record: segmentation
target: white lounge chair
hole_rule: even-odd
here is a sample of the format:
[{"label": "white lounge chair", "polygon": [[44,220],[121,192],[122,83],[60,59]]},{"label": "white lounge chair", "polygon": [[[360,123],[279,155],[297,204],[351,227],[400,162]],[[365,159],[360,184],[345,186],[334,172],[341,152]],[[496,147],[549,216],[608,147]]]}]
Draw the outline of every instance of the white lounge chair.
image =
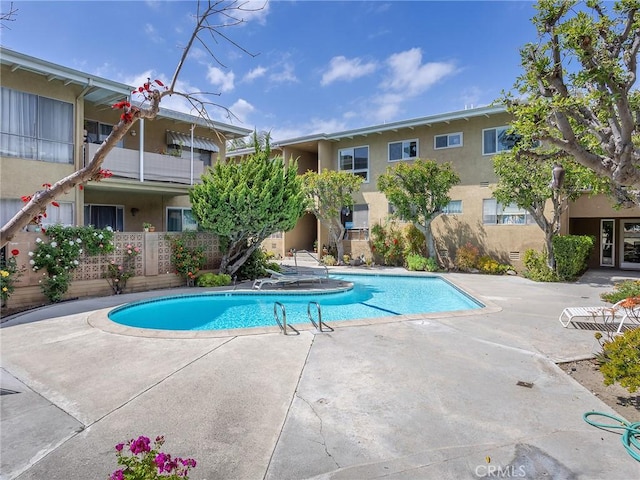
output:
[{"label": "white lounge chair", "polygon": [[621,332],[626,320],[631,319],[630,314],[635,313],[640,313],[637,307],[630,310],[620,305],[627,299],[624,299],[611,306],[574,307],[568,307],[563,310],[559,316],[559,320],[563,327],[567,328],[569,324],[577,318],[585,318],[595,320],[602,320],[604,324],[619,322],[616,334]]},{"label": "white lounge chair", "polygon": [[261,289],[265,284],[276,285],[284,285],[293,283],[321,281],[322,277],[317,275],[293,273],[283,273],[268,269],[265,270],[272,276],[265,278],[260,278],[255,280],[252,289]]}]

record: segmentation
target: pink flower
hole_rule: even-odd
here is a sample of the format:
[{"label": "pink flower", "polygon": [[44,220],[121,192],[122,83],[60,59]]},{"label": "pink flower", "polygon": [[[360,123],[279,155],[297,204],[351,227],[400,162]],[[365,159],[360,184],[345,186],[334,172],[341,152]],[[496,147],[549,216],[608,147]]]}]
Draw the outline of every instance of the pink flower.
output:
[{"label": "pink flower", "polygon": [[115,446],[116,451],[121,452],[124,446],[124,443],[120,443]]},{"label": "pink flower", "polygon": [[123,470],[118,470],[114,472],[113,472],[109,480],[124,480]]},{"label": "pink flower", "polygon": [[133,454],[136,455],[143,452],[150,452],[150,439],[144,436],[140,436],[137,440],[131,442],[130,449]]}]

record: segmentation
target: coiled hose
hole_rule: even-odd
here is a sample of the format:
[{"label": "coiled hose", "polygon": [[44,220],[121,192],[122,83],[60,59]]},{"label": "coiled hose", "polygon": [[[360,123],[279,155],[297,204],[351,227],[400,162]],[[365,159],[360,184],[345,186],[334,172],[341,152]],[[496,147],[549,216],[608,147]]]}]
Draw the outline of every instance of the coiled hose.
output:
[{"label": "coiled hose", "polygon": [[[640,462],[640,422],[628,423],[624,419],[602,412],[593,411],[582,414],[584,421],[593,426],[605,430],[623,430],[621,438],[622,443],[627,452],[631,457]],[[608,424],[596,422],[590,419],[591,416],[596,416],[605,417],[619,423],[617,424]]]}]

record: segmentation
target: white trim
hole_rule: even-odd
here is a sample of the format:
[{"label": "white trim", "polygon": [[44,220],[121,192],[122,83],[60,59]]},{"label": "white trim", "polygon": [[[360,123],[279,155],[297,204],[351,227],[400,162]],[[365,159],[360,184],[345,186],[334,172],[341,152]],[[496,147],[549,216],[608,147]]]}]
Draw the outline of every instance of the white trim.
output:
[{"label": "white trim", "polygon": [[[503,129],[503,128],[508,130],[511,127],[508,125],[503,125],[499,126],[482,129],[482,155],[485,156],[494,155],[502,152],[503,151],[510,151],[508,150],[498,150],[497,131],[499,129]],[[496,142],[495,146],[496,150],[490,153],[485,153],[485,132],[490,130],[496,130]]]},{"label": "white trim", "polygon": [[[599,263],[601,267],[614,267],[616,259],[615,260],[616,249],[615,244],[616,240],[615,227],[615,219],[610,218],[600,220],[599,242],[600,256],[599,254],[600,259]],[[611,246],[611,263],[609,264],[603,263],[603,245],[604,247],[603,238],[603,226],[604,222],[613,222],[612,233],[612,237],[611,242],[606,244]]]},{"label": "white trim", "polygon": [[[456,132],[452,133],[438,135],[434,135],[434,150],[439,150],[451,148],[458,148],[463,146],[463,132]],[[436,143],[436,139],[440,137],[447,137],[447,146],[443,147],[437,147]],[[460,139],[460,143],[458,144],[451,145],[450,142],[450,137],[454,136],[459,135]]]},{"label": "white trim", "polygon": [[[410,139],[394,141],[388,142],[387,151],[388,162],[392,162],[407,161],[413,160],[419,157],[419,139],[415,138],[414,139]],[[401,159],[390,159],[390,146],[393,144],[397,144],[399,143],[403,145],[401,147],[403,155]],[[410,157],[404,157],[404,143],[410,143],[415,141],[416,147],[416,151],[414,156]]]},{"label": "white trim", "polygon": [[[635,270],[640,270],[640,262],[625,262],[625,249],[624,251],[625,243],[625,231],[624,227],[626,223],[636,223],[640,224],[640,218],[628,218],[620,220],[620,235],[619,240],[620,264],[620,268]],[[629,238],[637,238],[638,242],[634,241],[634,248],[636,243],[640,243],[640,231],[633,233],[638,235],[638,237],[626,237]]]},{"label": "white trim", "polygon": [[[370,149],[370,145],[360,145],[358,146],[346,147],[338,150],[337,163],[337,171],[343,171],[350,172],[355,175],[357,175],[360,173],[366,173],[366,177],[362,183],[369,183],[370,179],[371,160]],[[340,159],[341,161],[341,152],[348,150],[354,151],[354,149],[365,148],[367,149],[367,165],[366,172],[362,169],[355,169],[355,153],[353,154],[352,167],[350,170],[342,169]]]}]

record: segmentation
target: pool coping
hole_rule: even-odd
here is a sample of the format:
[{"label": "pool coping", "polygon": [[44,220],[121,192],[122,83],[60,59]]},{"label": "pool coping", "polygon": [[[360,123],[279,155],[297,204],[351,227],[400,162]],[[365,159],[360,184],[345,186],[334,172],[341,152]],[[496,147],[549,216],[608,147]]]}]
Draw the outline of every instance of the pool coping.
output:
[{"label": "pool coping", "polygon": [[[241,336],[269,334],[281,334],[281,329],[276,325],[271,326],[213,330],[172,330],[132,327],[117,323],[108,318],[108,313],[133,301],[119,305],[93,311],[88,314],[86,320],[89,325],[107,333],[129,336],[151,338],[184,339],[221,338]],[[502,307],[495,304],[485,297],[466,288],[461,287],[450,280],[433,273],[427,275],[414,272],[406,274],[376,272],[375,274],[357,273],[357,275],[437,277],[484,306],[479,308],[429,313],[407,314],[373,318],[355,319],[330,322],[329,326],[333,328],[341,328],[410,321],[415,321],[488,314],[501,311]],[[212,294],[236,293],[241,294],[251,294],[266,293],[266,290],[261,292],[250,288],[229,287],[228,289],[216,289]],[[291,324],[300,332],[323,333],[319,331],[309,322]],[[295,290],[294,294],[318,293],[318,288],[299,289]],[[157,298],[173,296],[160,293]],[[341,291],[345,288],[339,288],[335,291]],[[288,336],[297,336],[289,332]],[[336,274],[347,273],[335,271]],[[153,301],[153,297],[145,301]],[[205,291],[201,295],[208,295]],[[187,292],[186,296],[192,295]]]}]

